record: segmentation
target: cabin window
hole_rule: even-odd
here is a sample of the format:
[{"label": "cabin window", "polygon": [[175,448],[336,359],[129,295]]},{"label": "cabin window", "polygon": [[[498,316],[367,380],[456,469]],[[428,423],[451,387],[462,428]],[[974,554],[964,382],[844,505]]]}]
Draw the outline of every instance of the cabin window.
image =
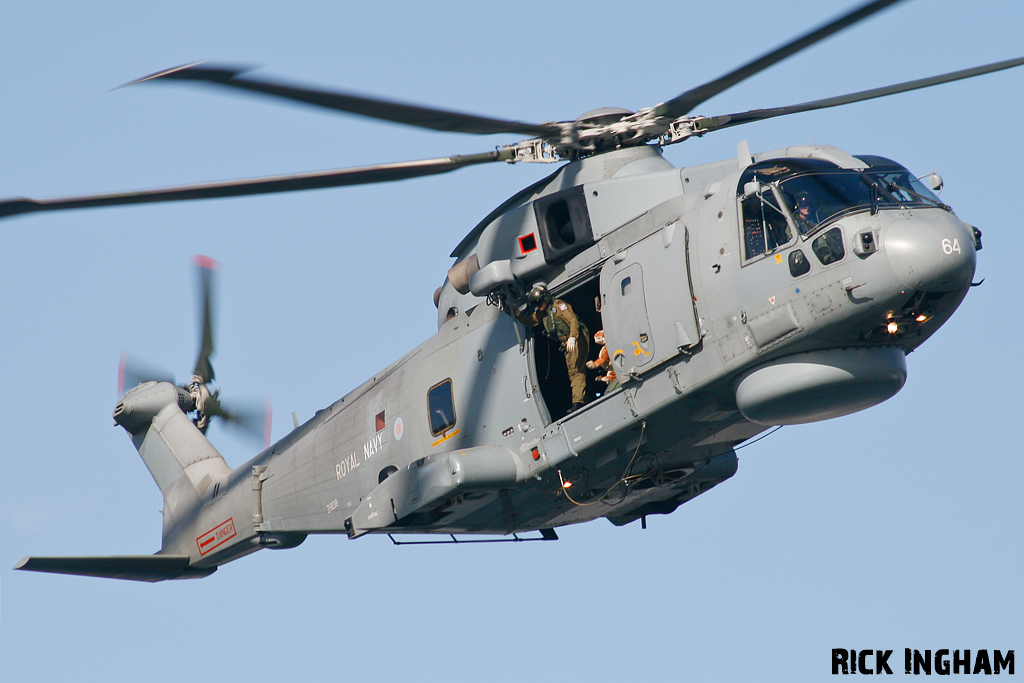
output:
[{"label": "cabin window", "polygon": [[375,416],[375,432],[378,432],[384,429],[386,425],[385,415],[385,411],[382,411]]},{"label": "cabin window", "polygon": [[428,405],[429,421],[432,434],[438,435],[454,426],[456,422],[451,379],[447,379],[430,388],[428,392]]},{"label": "cabin window", "polygon": [[842,233],[839,227],[835,227],[822,234],[812,242],[812,249],[820,262],[824,265],[828,265],[840,261],[845,255]]},{"label": "cabin window", "polygon": [[785,213],[781,210],[779,203],[770,186],[762,186],[762,191],[743,199],[742,204],[745,256],[747,260],[752,259],[775,250],[792,240],[792,232],[787,221]]}]

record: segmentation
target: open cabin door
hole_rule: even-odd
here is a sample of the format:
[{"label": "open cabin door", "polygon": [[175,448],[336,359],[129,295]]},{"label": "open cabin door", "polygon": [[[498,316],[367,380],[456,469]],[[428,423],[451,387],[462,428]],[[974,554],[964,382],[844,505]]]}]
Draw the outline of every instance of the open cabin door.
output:
[{"label": "open cabin door", "polygon": [[675,222],[617,254],[603,265],[601,276],[602,312],[607,345],[613,367],[622,380],[627,380],[629,375],[642,373],[697,345],[700,340],[690,285],[686,228],[679,222]]}]

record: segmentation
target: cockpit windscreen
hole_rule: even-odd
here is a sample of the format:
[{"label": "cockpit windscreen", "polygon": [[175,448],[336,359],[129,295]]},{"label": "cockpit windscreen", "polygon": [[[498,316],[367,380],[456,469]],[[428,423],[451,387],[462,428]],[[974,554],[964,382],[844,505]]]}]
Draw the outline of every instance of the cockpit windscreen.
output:
[{"label": "cockpit windscreen", "polygon": [[881,157],[864,156],[859,158],[871,166],[863,170],[843,169],[830,162],[818,159],[785,159],[765,161],[747,168],[740,180],[739,187],[741,193],[747,182],[756,181],[773,186],[787,208],[800,235],[807,236],[844,215],[867,210],[902,208],[948,208],[906,169],[892,161]]}]

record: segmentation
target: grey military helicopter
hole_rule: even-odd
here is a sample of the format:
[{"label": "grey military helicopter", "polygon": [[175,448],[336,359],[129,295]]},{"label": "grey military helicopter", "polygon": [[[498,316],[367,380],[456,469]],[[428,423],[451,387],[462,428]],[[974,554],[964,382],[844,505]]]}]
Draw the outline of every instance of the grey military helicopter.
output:
[{"label": "grey military helicopter", "polygon": [[[827,145],[804,145],[753,154],[740,142],[735,159],[678,169],[661,156],[662,147],[740,124],[868,100],[1020,66],[1023,58],[801,104],[707,117],[690,112],[718,93],[901,0],[875,0],[718,78],[645,110],[597,109],[574,120],[533,125],[296,86],[219,65],[193,64],[157,73],[137,82],[180,80],[238,89],[422,128],[482,135],[514,133],[530,139],[480,154],[286,176],[49,200],[15,199],[0,202],[0,217],[42,211],[280,192],[407,179],[489,162],[565,162],[553,174],[514,195],[484,218],[451,253],[456,260],[436,293],[438,333],[240,467],[231,469],[203,433],[210,418],[232,416],[211,390],[212,320],[204,303],[201,350],[192,379],[184,386],[144,373],[115,406],[114,422],[126,430],[164,496],[162,548],[154,555],[111,557],[27,557],[16,569],[151,581],[209,576],[222,564],[264,548],[295,548],[310,534],[432,534],[433,540],[554,540],[556,527],[605,517],[618,526],[667,513],[732,476],[738,467],[735,449],[773,427],[831,419],[873,406],[898,393],[907,378],[906,357],[950,318],[972,285],[981,232],[958,218],[936,195],[942,180],[932,175],[931,190],[902,165],[881,156],[855,155]],[[588,379],[586,404],[574,406],[561,342],[520,321],[538,300],[572,307],[582,334],[603,331],[612,383]]]}]

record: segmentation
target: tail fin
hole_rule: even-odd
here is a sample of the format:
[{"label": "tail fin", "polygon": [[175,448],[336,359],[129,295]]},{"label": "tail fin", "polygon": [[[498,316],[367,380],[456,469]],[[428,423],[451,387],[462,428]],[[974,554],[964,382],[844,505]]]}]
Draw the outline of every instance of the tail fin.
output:
[{"label": "tail fin", "polygon": [[[195,558],[188,554],[190,545],[177,539],[204,506],[216,497],[218,485],[232,472],[223,458],[184,412],[192,406],[189,394],[171,383],[154,381],[143,384],[127,392],[115,409],[113,420],[127,431],[163,495],[163,551],[155,555],[129,556],[25,557],[13,568],[19,570],[157,582],[172,579],[201,578],[214,573],[216,566],[197,568],[192,563]],[[259,549],[245,546],[242,553]]]},{"label": "tail fin", "polygon": [[203,498],[211,484],[227,476],[231,471],[222,457],[202,433],[183,412],[181,403],[191,401],[186,392],[167,382],[144,384],[128,392],[115,408],[114,421],[128,431],[135,446],[161,491],[166,495],[176,481],[185,475],[199,499]]},{"label": "tail fin", "polygon": [[232,471],[219,453],[183,411],[192,408],[191,398],[186,391],[167,382],[144,384],[128,392],[115,408],[114,422],[125,428],[163,495],[163,550],[180,553],[181,545],[174,542],[176,535],[192,521],[200,509],[216,497],[219,488]]}]

